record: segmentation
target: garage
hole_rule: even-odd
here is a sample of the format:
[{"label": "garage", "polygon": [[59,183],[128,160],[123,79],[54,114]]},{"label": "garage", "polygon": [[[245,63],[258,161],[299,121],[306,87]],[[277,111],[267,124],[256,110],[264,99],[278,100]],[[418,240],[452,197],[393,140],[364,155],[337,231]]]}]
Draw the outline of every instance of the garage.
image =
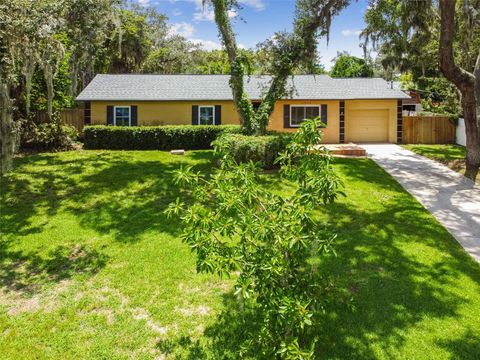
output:
[{"label": "garage", "polygon": [[389,111],[388,109],[363,109],[359,110],[350,110],[347,118],[345,122],[345,138],[346,142],[388,142],[388,133]]}]

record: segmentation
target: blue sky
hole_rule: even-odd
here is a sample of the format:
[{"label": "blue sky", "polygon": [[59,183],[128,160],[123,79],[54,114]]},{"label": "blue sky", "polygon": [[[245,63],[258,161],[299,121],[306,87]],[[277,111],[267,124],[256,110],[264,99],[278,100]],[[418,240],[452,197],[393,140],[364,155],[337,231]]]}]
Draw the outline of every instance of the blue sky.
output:
[{"label": "blue sky", "polygon": [[[258,43],[272,36],[278,30],[290,30],[293,19],[295,0],[239,0],[242,7],[237,13],[231,13],[238,43],[244,48],[253,48]],[[202,0],[135,0],[142,6],[149,6],[154,7],[168,16],[172,33],[178,33],[208,49],[221,48],[217,30],[213,18],[213,13],[211,9],[202,7]],[[325,39],[320,39],[319,50],[321,61],[327,69],[331,69],[331,59],[336,56],[337,52],[347,50],[351,55],[363,56],[363,52],[359,45],[358,33],[364,26],[363,16],[368,4],[367,0],[361,0],[353,3],[338,16],[333,19],[328,47]]]}]

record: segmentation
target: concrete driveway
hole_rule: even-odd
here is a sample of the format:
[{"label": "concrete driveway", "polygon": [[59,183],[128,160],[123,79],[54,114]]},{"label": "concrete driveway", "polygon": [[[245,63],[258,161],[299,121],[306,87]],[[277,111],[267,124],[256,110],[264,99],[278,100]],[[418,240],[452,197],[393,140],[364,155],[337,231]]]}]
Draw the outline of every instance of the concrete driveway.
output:
[{"label": "concrete driveway", "polygon": [[426,208],[432,213],[435,217],[455,238],[471,256],[480,262],[480,187],[470,180],[441,164],[422,156],[418,155],[395,144],[360,144],[367,150],[368,156],[372,159],[391,175]]}]

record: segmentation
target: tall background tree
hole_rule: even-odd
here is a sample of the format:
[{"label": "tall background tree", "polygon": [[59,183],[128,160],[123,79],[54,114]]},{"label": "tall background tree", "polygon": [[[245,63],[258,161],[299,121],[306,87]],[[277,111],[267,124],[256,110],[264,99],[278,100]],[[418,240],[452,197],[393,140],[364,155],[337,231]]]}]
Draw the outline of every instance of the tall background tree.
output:
[{"label": "tall background tree", "polygon": [[184,72],[200,72],[200,63],[190,53],[199,48],[181,36],[171,33],[165,16],[155,11],[126,5],[122,0],[48,0],[42,1],[12,0],[0,2],[0,106],[1,173],[5,173],[11,166],[13,155],[19,144],[19,133],[25,124],[32,124],[38,111],[46,111],[51,119],[54,111],[67,107],[75,106],[74,98],[93,78],[97,73],[114,72],[152,72],[161,73]]},{"label": "tall background tree", "polygon": [[396,69],[401,72],[410,71],[415,82],[424,82],[437,85],[444,79],[454,86],[460,97],[461,111],[465,120],[467,140],[466,176],[475,180],[480,166],[480,114],[478,110],[480,95],[476,95],[475,84],[480,82],[480,22],[479,18],[480,0],[405,1],[376,0],[371,2],[365,16],[366,27],[361,34],[366,48],[370,46],[378,52],[383,67],[389,70]]}]

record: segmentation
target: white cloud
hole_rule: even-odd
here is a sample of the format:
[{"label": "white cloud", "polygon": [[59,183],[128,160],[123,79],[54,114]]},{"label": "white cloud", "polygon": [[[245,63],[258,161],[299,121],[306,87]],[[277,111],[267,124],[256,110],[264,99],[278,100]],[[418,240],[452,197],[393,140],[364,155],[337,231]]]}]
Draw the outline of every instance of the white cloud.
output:
[{"label": "white cloud", "polygon": [[201,9],[201,10],[194,13],[193,15],[193,19],[196,21],[213,21],[214,19],[214,14],[213,10],[203,9]]},{"label": "white cloud", "polygon": [[150,0],[137,0],[139,5],[143,7],[147,7],[151,4],[149,4]]},{"label": "white cloud", "polygon": [[265,6],[265,3],[262,1],[264,0],[240,0],[239,2],[242,4],[246,5],[253,8],[258,11],[264,10]]},{"label": "white cloud", "polygon": [[360,30],[345,29],[341,31],[342,36],[348,37],[349,36],[356,36],[360,35],[361,31],[362,30]]},{"label": "white cloud", "polygon": [[194,31],[194,26],[191,24],[186,22],[182,22],[180,23],[175,23],[170,26],[169,33],[171,35],[179,35],[185,37],[189,37],[193,35]]},{"label": "white cloud", "polygon": [[[209,8],[202,8],[193,14],[193,19],[196,21],[214,21],[214,13],[213,9]],[[237,12],[234,10],[229,10],[228,13],[228,18],[232,18],[237,16]]]},{"label": "white cloud", "polygon": [[[193,21],[214,21],[214,12],[212,8],[208,3],[204,6],[203,0],[187,0],[195,5],[195,11],[193,14]],[[258,11],[264,10],[265,6],[264,0],[238,0],[242,4],[251,7]],[[238,15],[236,10],[229,10],[228,15],[231,19]],[[173,0],[175,2],[179,0]],[[144,1],[149,1],[147,0],[141,0]]]},{"label": "white cloud", "polygon": [[[266,6],[265,1],[266,0],[239,0],[239,3],[246,6],[250,7],[258,11],[264,10]],[[203,0],[168,0],[172,3],[175,3],[181,1],[189,2],[194,4],[197,10],[199,10],[203,8]],[[144,0],[136,0],[139,1],[146,1]]]},{"label": "white cloud", "polygon": [[213,41],[201,39],[189,39],[191,42],[200,46],[205,50],[209,50],[207,51],[213,50],[217,50],[222,49],[222,48],[221,44]]}]

